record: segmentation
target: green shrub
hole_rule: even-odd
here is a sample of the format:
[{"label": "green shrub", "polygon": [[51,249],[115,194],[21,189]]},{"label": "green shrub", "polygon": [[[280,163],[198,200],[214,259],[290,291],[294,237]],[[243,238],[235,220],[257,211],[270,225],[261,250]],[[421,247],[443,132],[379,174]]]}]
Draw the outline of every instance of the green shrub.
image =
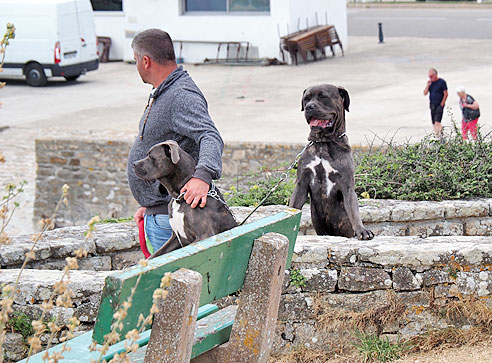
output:
[{"label": "green shrub", "polygon": [[356,336],[359,341],[355,346],[362,357],[364,362],[389,362],[397,360],[412,349],[412,345],[407,342],[400,342],[399,340],[395,343],[391,343],[388,338],[382,338],[372,334],[368,334],[356,331]]},{"label": "green shrub", "polygon": [[32,326],[32,320],[29,316],[22,312],[14,311],[12,315],[7,324],[8,326],[16,332],[22,335],[26,342],[28,337],[34,334],[34,330]]},{"label": "green shrub", "polygon": [[302,288],[306,286],[306,280],[305,276],[301,274],[300,270],[291,267],[290,272],[290,285],[295,287]]},{"label": "green shrub", "polygon": [[492,139],[489,135],[485,136],[479,135],[477,141],[464,141],[455,124],[452,131],[441,140],[436,140],[431,137],[426,137],[414,144],[406,143],[402,145],[396,145],[389,143],[378,149],[372,148],[366,153],[360,153],[356,155],[356,174],[355,178],[356,192],[359,196],[366,191],[371,198],[384,199],[427,200],[460,199],[478,197],[490,197],[492,193],[492,181],[489,177],[492,173]]},{"label": "green shrub", "polygon": [[[248,182],[248,189],[244,191],[240,190],[233,186],[225,193],[225,197],[229,206],[256,206],[278,182],[280,178],[280,176],[261,177],[260,174],[256,174],[257,180]],[[295,178],[296,170],[292,170],[285,181],[281,183],[278,187],[267,199],[263,205],[288,205],[295,186]]]},{"label": "green shrub", "polygon": [[[454,123],[451,130],[441,141],[428,136],[415,143],[396,144],[384,141],[381,147],[371,145],[368,151],[358,151],[353,154],[356,166],[355,179],[355,187],[357,195],[364,198],[412,200],[435,200],[492,197],[492,138],[490,134],[484,136],[479,133],[477,141],[464,141],[458,127]],[[276,184],[279,177],[265,177],[255,173],[256,180],[248,183],[248,190],[239,190],[232,186],[225,194],[228,204],[232,206],[256,206]],[[295,170],[292,170],[288,177],[266,201],[264,205],[287,205],[295,186]]]}]

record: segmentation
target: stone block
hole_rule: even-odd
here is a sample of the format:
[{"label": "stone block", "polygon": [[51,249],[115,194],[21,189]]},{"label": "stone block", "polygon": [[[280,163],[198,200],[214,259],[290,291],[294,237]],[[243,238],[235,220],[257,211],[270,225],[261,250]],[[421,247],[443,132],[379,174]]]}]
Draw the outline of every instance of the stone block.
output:
[{"label": "stone block", "polygon": [[393,282],[393,288],[397,291],[406,291],[417,290],[421,288],[421,284],[409,268],[405,267],[399,267],[394,269],[392,274]]},{"label": "stone block", "polygon": [[300,293],[296,294],[287,294],[282,296],[279,307],[278,318],[281,321],[301,321],[314,319],[313,303],[313,299],[311,295],[306,293]]},{"label": "stone block", "polygon": [[364,223],[364,226],[373,232],[377,236],[406,236],[407,232],[407,224],[403,223],[391,222],[385,222],[381,223]]},{"label": "stone block", "polygon": [[492,272],[488,271],[482,271],[478,273],[472,272],[458,271],[456,279],[456,285],[459,294],[468,295],[477,295],[480,297],[490,297],[492,294]]},{"label": "stone block", "polygon": [[[90,257],[78,259],[79,270],[102,271],[111,271],[111,256],[94,256],[94,257]],[[28,264],[27,267],[31,269],[50,270],[60,270],[64,269],[67,264],[66,259],[48,259],[50,260],[36,261]]]},{"label": "stone block", "polygon": [[139,248],[138,250],[130,251],[119,252],[113,253],[111,257],[112,261],[112,270],[121,270],[137,264],[140,260],[145,258],[143,253]]},{"label": "stone block", "polygon": [[305,277],[306,281],[305,287],[301,288],[305,291],[315,292],[334,292],[338,279],[338,274],[337,270],[333,269],[320,269],[314,268],[312,269],[302,269],[299,271],[301,275]]},{"label": "stone block", "polygon": [[464,234],[463,229],[463,222],[455,220],[453,221],[442,221],[437,220],[433,221],[428,221],[417,223],[413,223],[409,224],[408,229],[408,234],[412,236],[419,236],[423,237],[434,236],[459,236]]},{"label": "stone block", "polygon": [[[22,264],[25,258],[25,254],[31,250],[33,242],[31,241],[21,241],[17,242],[15,238],[11,244],[2,246],[0,250],[0,262],[1,266],[17,265]],[[49,246],[42,244],[35,246],[33,251],[35,254],[35,260],[43,260],[51,257],[51,250]]]},{"label": "stone block", "polygon": [[374,206],[375,203],[371,203],[374,205],[368,205],[366,201],[360,201],[361,204],[360,209],[360,214],[364,224],[375,223],[387,222],[391,220],[391,209],[385,207],[381,205],[383,203],[378,203]]},{"label": "stone block", "polygon": [[429,286],[441,284],[448,283],[452,282],[448,271],[444,271],[439,269],[432,269],[427,271],[426,271],[421,275],[422,277],[423,285],[425,286]]},{"label": "stone block", "polygon": [[392,281],[390,275],[383,270],[374,268],[352,267],[342,267],[338,281],[338,286],[340,290],[355,291],[360,292],[384,289],[389,289],[392,285]]},{"label": "stone block", "polygon": [[492,236],[492,217],[487,217],[485,218],[472,218],[465,220],[464,227],[464,235],[471,236]]},{"label": "stone block", "polygon": [[[63,272],[52,270],[40,270],[28,269],[23,271],[19,284],[18,292],[15,302],[20,305],[39,303],[50,297],[53,284],[61,279]],[[73,291],[75,299],[82,301],[93,295],[99,295],[101,294],[105,279],[111,272],[103,272],[81,271],[75,270],[70,273],[70,287]],[[14,283],[19,273],[19,269],[11,269],[7,270],[0,270],[0,282],[10,284]]]},{"label": "stone block", "polygon": [[445,215],[446,219],[458,218],[477,217],[481,217],[489,215],[490,206],[487,200],[458,200],[456,201],[446,201],[441,203],[444,205],[445,211]]},{"label": "stone block", "polygon": [[115,232],[102,236],[100,235],[94,236],[94,240],[98,253],[104,253],[108,252],[115,251],[127,250],[139,246],[139,243],[135,236],[124,232]]},{"label": "stone block", "polygon": [[22,335],[18,333],[14,333],[10,332],[11,333],[6,333],[5,340],[3,344],[3,353],[5,358],[9,361],[15,361],[13,362],[19,361],[24,358],[27,352],[28,348],[25,343]]},{"label": "stone block", "polygon": [[437,220],[444,219],[444,206],[438,203],[434,202],[404,202],[395,206],[392,211],[391,220],[397,222],[410,221]]}]

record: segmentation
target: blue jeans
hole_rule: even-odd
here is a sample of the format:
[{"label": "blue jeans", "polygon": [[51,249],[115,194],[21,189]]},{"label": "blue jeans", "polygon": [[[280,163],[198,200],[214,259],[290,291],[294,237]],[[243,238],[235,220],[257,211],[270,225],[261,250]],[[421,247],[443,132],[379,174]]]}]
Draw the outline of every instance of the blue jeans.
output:
[{"label": "blue jeans", "polygon": [[157,251],[161,247],[168,241],[172,234],[172,230],[169,221],[169,216],[164,214],[157,214],[155,215],[145,215],[144,220],[146,239],[147,243],[147,247],[151,254]]}]

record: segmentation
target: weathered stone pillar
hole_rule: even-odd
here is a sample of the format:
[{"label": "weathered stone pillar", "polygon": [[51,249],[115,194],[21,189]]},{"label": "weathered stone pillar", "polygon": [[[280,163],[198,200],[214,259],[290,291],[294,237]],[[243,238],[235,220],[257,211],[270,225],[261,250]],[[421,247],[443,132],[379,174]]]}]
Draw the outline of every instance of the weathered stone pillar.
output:
[{"label": "weathered stone pillar", "polygon": [[168,294],[166,298],[159,303],[159,313],[155,314],[153,322],[151,334],[148,346],[145,356],[145,363],[154,363],[158,362],[175,363],[187,363],[190,361],[200,296],[202,284],[202,277],[200,273],[185,269],[180,269],[172,274],[172,280],[171,285],[168,289]]},{"label": "weathered stone pillar", "polygon": [[286,261],[289,242],[285,236],[275,233],[269,233],[255,240],[244,283],[239,300],[238,310],[231,333],[229,342],[210,351],[194,359],[193,363],[224,362],[242,363],[263,362],[267,361],[274,337]]}]

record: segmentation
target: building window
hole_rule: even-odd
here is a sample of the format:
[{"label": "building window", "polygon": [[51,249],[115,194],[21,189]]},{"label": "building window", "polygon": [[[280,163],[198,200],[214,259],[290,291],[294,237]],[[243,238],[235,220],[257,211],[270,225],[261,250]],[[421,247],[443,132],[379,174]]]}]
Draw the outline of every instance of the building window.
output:
[{"label": "building window", "polygon": [[94,11],[122,11],[123,9],[122,4],[122,0],[91,0],[92,7]]},{"label": "building window", "polygon": [[270,0],[229,0],[229,11],[251,11],[270,12]]},{"label": "building window", "polygon": [[199,11],[216,12],[270,12],[270,0],[184,0],[186,12],[195,12]]}]

